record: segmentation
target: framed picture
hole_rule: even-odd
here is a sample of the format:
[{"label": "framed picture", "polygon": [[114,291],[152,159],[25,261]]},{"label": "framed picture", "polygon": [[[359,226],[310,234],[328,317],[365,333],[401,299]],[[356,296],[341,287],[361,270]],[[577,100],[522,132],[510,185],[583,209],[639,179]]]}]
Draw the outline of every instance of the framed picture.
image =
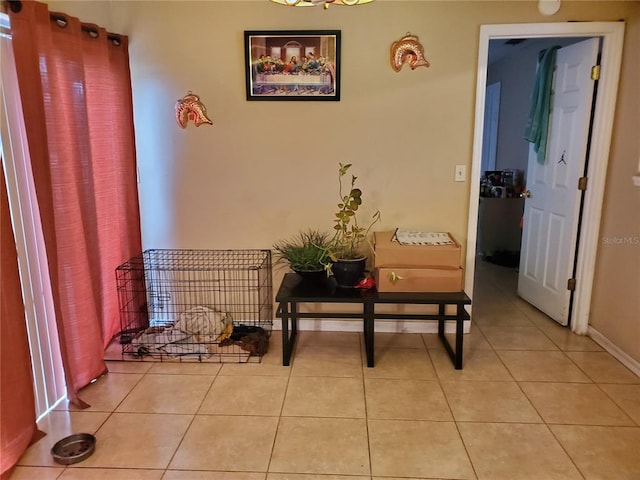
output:
[{"label": "framed picture", "polygon": [[339,30],[296,30],[292,31],[244,31],[245,47],[246,91],[247,100],[320,101],[340,101],[340,56],[341,34]]}]

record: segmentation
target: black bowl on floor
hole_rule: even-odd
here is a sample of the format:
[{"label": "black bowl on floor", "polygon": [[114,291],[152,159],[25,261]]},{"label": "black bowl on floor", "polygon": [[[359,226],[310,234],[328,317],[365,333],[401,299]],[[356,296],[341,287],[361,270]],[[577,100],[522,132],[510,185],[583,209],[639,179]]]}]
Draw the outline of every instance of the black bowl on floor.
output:
[{"label": "black bowl on floor", "polygon": [[51,452],[53,458],[57,463],[65,465],[74,464],[82,461],[92,455],[95,449],[96,440],[93,435],[86,433],[81,433],[68,436],[60,440],[52,447]]}]

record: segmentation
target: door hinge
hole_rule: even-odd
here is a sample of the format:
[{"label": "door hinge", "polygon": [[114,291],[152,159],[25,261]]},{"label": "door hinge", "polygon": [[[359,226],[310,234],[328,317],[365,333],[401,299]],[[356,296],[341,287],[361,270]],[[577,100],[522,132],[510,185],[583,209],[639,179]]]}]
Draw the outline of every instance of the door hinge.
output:
[{"label": "door hinge", "polygon": [[587,185],[588,177],[580,177],[578,181],[578,190],[585,191],[586,191],[587,187]]},{"label": "door hinge", "polygon": [[576,279],[574,278],[569,278],[567,282],[567,290],[571,291],[575,291],[576,285]]},{"label": "door hinge", "polygon": [[600,76],[600,65],[593,65],[591,69],[591,79],[594,80],[599,80]]}]

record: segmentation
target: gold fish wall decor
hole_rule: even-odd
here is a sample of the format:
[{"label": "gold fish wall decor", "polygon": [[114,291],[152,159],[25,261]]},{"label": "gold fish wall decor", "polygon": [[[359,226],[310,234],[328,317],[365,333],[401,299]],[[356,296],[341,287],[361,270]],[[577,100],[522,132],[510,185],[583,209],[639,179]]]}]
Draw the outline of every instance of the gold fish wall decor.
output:
[{"label": "gold fish wall decor", "polygon": [[399,40],[392,43],[391,48],[391,65],[395,72],[399,72],[405,63],[409,65],[412,70],[421,66],[429,67],[430,65],[424,55],[424,49],[417,36],[408,33]]},{"label": "gold fish wall decor", "polygon": [[195,126],[197,127],[203,124],[212,124],[213,122],[207,117],[206,108],[200,100],[198,95],[194,95],[190,90],[188,94],[181,99],[177,101],[175,108],[176,114],[176,120],[179,126],[184,129],[190,120],[194,122]]}]

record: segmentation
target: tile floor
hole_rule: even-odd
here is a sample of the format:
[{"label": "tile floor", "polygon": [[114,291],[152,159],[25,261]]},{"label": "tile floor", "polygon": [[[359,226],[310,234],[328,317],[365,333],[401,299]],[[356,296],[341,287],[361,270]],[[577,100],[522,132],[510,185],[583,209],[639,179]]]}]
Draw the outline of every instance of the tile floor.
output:
[{"label": "tile floor", "polygon": [[[338,480],[461,479],[516,480],[589,479],[636,480],[640,478],[640,379],[588,338],[574,335],[514,296],[514,270],[479,263],[472,332],[466,337],[464,370],[455,371],[435,334],[376,334],[376,368],[366,368],[361,333],[301,332],[292,367],[281,367],[279,331],[273,334],[271,350],[260,364],[194,364],[109,362],[110,373],[86,389],[81,395],[92,407],[82,411],[62,405],[39,424],[48,435],[25,452],[11,480],[120,480]],[[53,443],[69,433],[90,432],[97,436],[96,453],[82,463],[64,468],[52,462],[49,451]]]}]

